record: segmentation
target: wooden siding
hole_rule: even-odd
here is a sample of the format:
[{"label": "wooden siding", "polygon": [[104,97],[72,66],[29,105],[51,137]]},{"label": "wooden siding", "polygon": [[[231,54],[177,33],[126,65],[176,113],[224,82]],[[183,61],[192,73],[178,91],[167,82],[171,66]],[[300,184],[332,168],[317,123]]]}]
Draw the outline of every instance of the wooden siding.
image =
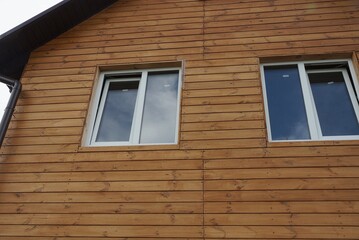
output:
[{"label": "wooden siding", "polygon": [[[267,142],[267,136],[259,68],[260,59],[293,58],[353,57],[355,65],[359,54],[359,2],[355,0],[228,0],[224,1],[174,0],[122,0],[33,52],[22,77],[23,90],[0,155],[0,240],[31,240],[178,239],[336,239],[359,239],[359,141],[330,141],[273,143]],[[169,61],[184,61],[184,79],[181,103],[180,144],[173,146],[107,147],[80,147],[97,66],[126,65]]]}]

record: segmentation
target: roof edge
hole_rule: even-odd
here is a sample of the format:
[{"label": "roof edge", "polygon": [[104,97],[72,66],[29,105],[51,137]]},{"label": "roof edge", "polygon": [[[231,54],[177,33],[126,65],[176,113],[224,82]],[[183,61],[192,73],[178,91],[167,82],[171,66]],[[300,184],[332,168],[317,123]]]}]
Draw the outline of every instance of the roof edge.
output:
[{"label": "roof edge", "polygon": [[20,24],[11,29],[0,35],[0,40],[6,37],[7,36],[19,31],[26,26],[31,23],[37,20],[46,15],[52,11],[72,0],[62,0],[62,1],[43,11],[34,16]]}]

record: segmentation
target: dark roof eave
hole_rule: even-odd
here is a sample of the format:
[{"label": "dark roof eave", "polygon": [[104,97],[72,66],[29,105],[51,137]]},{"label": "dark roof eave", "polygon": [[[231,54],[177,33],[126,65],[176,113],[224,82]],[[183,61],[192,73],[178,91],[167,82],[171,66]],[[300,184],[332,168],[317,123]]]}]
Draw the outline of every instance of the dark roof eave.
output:
[{"label": "dark roof eave", "polygon": [[22,73],[31,52],[35,49],[39,47],[63,33],[117,1],[118,0],[64,0],[43,12],[5,33],[0,36],[0,74],[15,79],[20,79]]}]

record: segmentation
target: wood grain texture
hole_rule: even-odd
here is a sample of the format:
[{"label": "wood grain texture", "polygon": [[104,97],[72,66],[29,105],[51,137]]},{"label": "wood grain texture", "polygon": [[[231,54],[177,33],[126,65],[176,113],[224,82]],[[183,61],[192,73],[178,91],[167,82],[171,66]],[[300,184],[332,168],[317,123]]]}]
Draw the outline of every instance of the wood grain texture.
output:
[{"label": "wood grain texture", "polygon": [[[228,0],[224,1],[170,0],[124,0],[116,3],[35,50],[31,55],[22,77],[23,89],[0,154],[0,240],[98,240],[211,239],[326,240],[359,239],[359,140],[335,141],[268,142],[259,66],[261,62],[290,60],[352,59],[355,69],[359,69],[359,4],[357,0],[295,0]],[[172,145],[98,147],[82,147],[82,140],[93,90],[100,68],[135,68],[169,62],[181,62],[184,73],[181,96],[179,143]]]}]

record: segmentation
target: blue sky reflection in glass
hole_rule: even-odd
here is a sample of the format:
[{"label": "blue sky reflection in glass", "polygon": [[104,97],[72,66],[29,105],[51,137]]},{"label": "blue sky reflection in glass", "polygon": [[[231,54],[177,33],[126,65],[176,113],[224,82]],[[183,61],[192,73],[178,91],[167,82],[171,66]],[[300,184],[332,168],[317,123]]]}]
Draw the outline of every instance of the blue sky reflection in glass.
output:
[{"label": "blue sky reflection in glass", "polygon": [[323,136],[359,135],[359,125],[344,79],[342,71],[334,72],[309,73],[308,75],[317,112]]},{"label": "blue sky reflection in glass", "polygon": [[136,101],[138,89],[139,81],[131,81],[127,82],[111,82],[109,86],[105,103],[97,136],[96,141],[100,142],[117,141],[129,141],[131,130],[132,123]]},{"label": "blue sky reflection in glass", "polygon": [[265,66],[265,79],[271,130],[271,134],[272,140],[291,140],[310,139],[310,135],[305,107],[303,97],[298,68],[297,65],[290,65],[286,66],[282,66],[278,67],[274,66]]}]

